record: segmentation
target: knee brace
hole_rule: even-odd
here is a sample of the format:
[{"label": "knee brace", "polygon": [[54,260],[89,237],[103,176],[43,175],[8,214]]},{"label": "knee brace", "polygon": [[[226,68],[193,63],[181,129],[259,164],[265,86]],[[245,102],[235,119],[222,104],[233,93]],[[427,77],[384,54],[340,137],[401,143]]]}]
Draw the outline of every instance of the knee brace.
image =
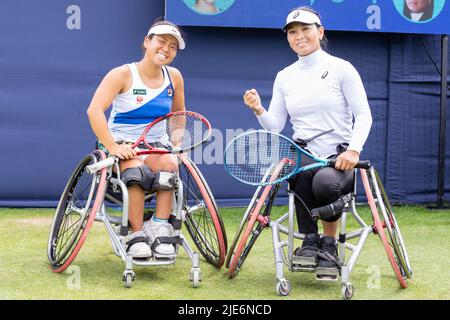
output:
[{"label": "knee brace", "polygon": [[128,186],[138,185],[145,191],[151,191],[155,179],[155,175],[146,165],[142,165],[137,167],[125,169],[122,173],[122,181]]},{"label": "knee brace", "polygon": [[175,173],[171,172],[164,171],[160,171],[160,172],[155,173],[155,178],[152,187],[152,191],[163,190],[167,191],[170,190],[174,190],[177,186],[177,176]]},{"label": "knee brace", "polygon": [[333,202],[327,205],[313,209],[311,211],[312,218],[315,220],[321,219],[325,221],[332,222],[336,221],[340,216],[344,207],[352,198],[353,194],[348,194],[339,198]]}]

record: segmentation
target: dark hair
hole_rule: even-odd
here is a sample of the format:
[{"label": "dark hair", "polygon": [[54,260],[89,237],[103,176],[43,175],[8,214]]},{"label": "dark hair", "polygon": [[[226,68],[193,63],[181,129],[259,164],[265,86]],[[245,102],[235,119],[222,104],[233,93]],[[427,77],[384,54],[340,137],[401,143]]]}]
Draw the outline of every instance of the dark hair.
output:
[{"label": "dark hair", "polygon": [[[314,14],[319,17],[319,18],[322,22],[322,19],[320,15],[317,11],[310,7],[306,6],[302,6],[290,10],[288,14],[289,14],[294,11],[299,10],[307,11]],[[321,48],[325,50],[328,49],[328,38],[327,40],[325,33],[323,37],[320,41]],[[315,24],[317,27],[318,28],[322,26],[316,23]]]},{"label": "dark hair", "polygon": [[[434,0],[429,0],[432,2],[427,4],[423,12],[424,12],[423,16],[421,17],[420,21],[425,21],[430,19],[433,17],[434,7]],[[410,9],[409,9],[407,5],[406,0],[404,0],[404,5],[403,14],[406,18],[410,19],[412,18]]]},{"label": "dark hair", "polygon": [[[163,17],[160,17],[155,20],[155,21],[150,27],[148,30],[149,30],[153,27],[160,25],[168,25],[173,27],[177,29],[180,33],[183,39],[185,39],[185,35],[183,31],[181,30],[179,26],[178,26],[172,22],[164,19]],[[142,43],[141,46],[142,51],[145,55],[145,50],[144,43]],[[144,42],[146,38],[152,39],[153,35],[146,35],[144,39]]]}]

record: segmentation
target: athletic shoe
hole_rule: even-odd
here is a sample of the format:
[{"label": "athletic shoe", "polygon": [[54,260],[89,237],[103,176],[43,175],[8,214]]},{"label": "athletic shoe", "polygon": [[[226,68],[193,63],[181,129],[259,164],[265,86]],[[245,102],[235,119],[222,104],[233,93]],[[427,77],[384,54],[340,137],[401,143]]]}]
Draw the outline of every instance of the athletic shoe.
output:
[{"label": "athletic shoe", "polygon": [[316,278],[319,280],[336,280],[339,275],[340,271],[340,263],[338,259],[336,239],[333,237],[325,236],[320,239],[321,249],[318,254],[318,264],[316,270]]},{"label": "athletic shoe", "polygon": [[320,247],[320,235],[316,233],[310,233],[306,234],[301,247],[297,248],[294,252],[294,256],[293,258],[295,266],[301,268],[315,268],[317,264],[317,253]]},{"label": "athletic shoe", "polygon": [[148,240],[146,234],[142,231],[138,231],[133,233],[128,237],[126,252],[134,258],[147,258],[151,257],[152,253],[151,249],[147,243]]},{"label": "athletic shoe", "polygon": [[155,256],[163,257],[168,256],[173,256],[175,253],[175,248],[173,244],[161,243],[155,247],[152,246],[155,240],[160,237],[174,237],[174,230],[172,225],[167,222],[156,222],[152,219],[149,221],[144,222],[144,226],[143,229],[149,240],[149,244]]}]

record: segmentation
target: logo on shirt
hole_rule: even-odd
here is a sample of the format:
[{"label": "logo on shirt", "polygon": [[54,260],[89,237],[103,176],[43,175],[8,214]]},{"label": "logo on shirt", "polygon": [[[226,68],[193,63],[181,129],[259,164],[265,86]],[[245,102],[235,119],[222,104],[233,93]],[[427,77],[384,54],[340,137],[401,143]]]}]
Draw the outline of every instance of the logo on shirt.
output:
[{"label": "logo on shirt", "polygon": [[167,91],[168,96],[171,97],[173,96],[173,92],[172,88],[168,88]]},{"label": "logo on shirt", "polygon": [[328,71],[326,71],[322,74],[321,78],[324,79],[327,77],[328,73]]},{"label": "logo on shirt", "polygon": [[142,96],[138,96],[136,99],[137,103],[141,103],[143,101],[143,97]]},{"label": "logo on shirt", "polygon": [[146,89],[133,89],[133,95],[146,95]]}]

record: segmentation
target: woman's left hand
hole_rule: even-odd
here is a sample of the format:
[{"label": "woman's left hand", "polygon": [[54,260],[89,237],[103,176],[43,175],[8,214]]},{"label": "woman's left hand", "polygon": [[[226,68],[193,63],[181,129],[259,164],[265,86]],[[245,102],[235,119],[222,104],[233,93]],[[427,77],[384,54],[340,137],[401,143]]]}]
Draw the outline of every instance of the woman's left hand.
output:
[{"label": "woman's left hand", "polygon": [[359,154],[357,151],[351,150],[347,150],[339,155],[336,159],[335,169],[342,170],[342,171],[349,170],[353,169],[355,167],[359,160]]}]

